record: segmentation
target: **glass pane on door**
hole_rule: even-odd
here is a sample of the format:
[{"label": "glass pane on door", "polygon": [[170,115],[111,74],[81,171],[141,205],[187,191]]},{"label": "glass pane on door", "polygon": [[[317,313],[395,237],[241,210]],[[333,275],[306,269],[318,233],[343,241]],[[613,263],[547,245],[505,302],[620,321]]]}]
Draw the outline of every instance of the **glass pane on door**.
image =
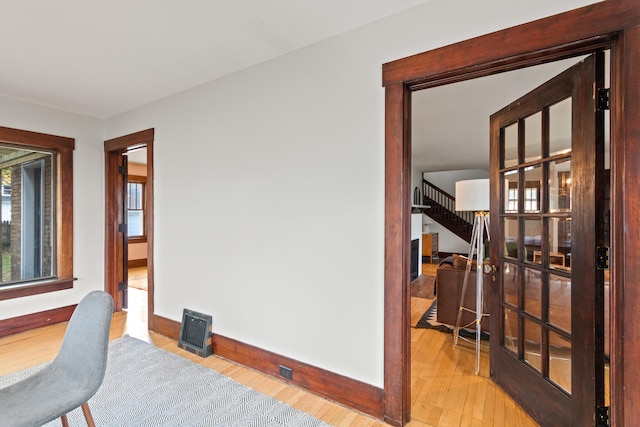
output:
[{"label": "glass pane on door", "polygon": [[560,335],[550,331],[549,336],[550,357],[549,358],[549,380],[569,393],[571,392],[571,378],[570,374],[571,370],[571,342]]},{"label": "glass pane on door", "polygon": [[566,158],[558,161],[553,161],[549,163],[549,211],[553,213],[562,212],[570,212],[571,206],[571,160]]},{"label": "glass pane on door", "polygon": [[528,117],[524,120],[525,130],[525,139],[526,143],[525,148],[525,162],[538,160],[541,158],[542,140],[542,116],[541,111]]},{"label": "glass pane on door", "polygon": [[539,165],[529,167],[524,170],[525,183],[524,194],[524,212],[533,213],[539,212],[541,207],[540,198],[540,194],[542,174],[542,167]]},{"label": "glass pane on door", "polygon": [[504,140],[503,163],[504,167],[509,167],[518,164],[518,128],[517,123],[503,128],[504,136]]},{"label": "glass pane on door", "polygon": [[571,113],[571,97],[524,118],[502,130],[504,167],[499,174],[505,190],[502,217],[502,227],[505,251],[503,259],[503,278],[501,300],[504,326],[501,341],[504,348],[515,354],[525,364],[537,371],[540,378],[567,392],[571,391],[571,212],[572,205],[571,194],[571,120],[561,115]]},{"label": "glass pane on door", "polygon": [[570,320],[571,304],[571,281],[565,277],[552,274],[549,277],[549,305],[548,320],[550,324],[561,330],[571,333],[571,324]]},{"label": "glass pane on door", "polygon": [[571,118],[572,110],[572,101],[571,97],[549,107],[549,156],[553,156],[561,154],[565,154],[571,151],[571,129],[572,121],[566,119],[567,117]]}]

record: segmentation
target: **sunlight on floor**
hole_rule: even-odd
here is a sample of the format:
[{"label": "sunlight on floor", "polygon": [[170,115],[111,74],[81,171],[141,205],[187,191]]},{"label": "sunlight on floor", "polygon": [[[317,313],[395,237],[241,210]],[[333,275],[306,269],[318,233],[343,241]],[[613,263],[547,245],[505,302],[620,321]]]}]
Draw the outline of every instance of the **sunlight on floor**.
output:
[{"label": "sunlight on floor", "polygon": [[130,269],[131,278],[130,285],[128,289],[128,308],[126,311],[126,320],[124,333],[136,338],[144,340],[148,342],[150,341],[148,329],[148,293],[146,290],[146,268]]}]

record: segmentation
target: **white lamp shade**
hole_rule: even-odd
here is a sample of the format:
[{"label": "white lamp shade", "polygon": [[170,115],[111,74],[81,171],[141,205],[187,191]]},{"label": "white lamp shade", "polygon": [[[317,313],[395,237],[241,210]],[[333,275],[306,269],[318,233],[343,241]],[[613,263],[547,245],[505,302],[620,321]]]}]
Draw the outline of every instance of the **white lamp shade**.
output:
[{"label": "white lamp shade", "polygon": [[475,179],[473,180],[457,181],[455,187],[455,195],[456,211],[488,211],[490,207],[490,183],[489,179]]}]

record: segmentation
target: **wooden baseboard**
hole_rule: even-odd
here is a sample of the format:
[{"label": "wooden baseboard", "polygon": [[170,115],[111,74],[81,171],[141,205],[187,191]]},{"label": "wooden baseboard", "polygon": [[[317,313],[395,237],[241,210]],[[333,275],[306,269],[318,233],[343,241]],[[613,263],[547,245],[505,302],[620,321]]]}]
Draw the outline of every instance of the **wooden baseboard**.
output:
[{"label": "wooden baseboard", "polygon": [[180,322],[168,319],[158,315],[153,314],[153,332],[155,332],[170,338],[177,340],[179,340],[181,326]]},{"label": "wooden baseboard", "polygon": [[[228,338],[213,334],[213,353],[217,355],[297,386],[341,404],[355,409],[380,419],[384,417],[384,408],[383,389],[316,367]],[[180,332],[180,323],[154,314],[154,331],[178,341]],[[292,379],[288,380],[278,374],[280,365],[290,368],[293,372]]]},{"label": "wooden baseboard", "polygon": [[127,263],[128,268],[132,268],[145,267],[147,266],[147,260],[146,258],[144,259],[140,259],[128,260],[128,265]]},{"label": "wooden baseboard", "polygon": [[0,320],[0,337],[6,336],[54,324],[64,322],[69,320],[72,314],[75,309],[76,305],[71,305],[65,307],[39,312],[2,320]]}]

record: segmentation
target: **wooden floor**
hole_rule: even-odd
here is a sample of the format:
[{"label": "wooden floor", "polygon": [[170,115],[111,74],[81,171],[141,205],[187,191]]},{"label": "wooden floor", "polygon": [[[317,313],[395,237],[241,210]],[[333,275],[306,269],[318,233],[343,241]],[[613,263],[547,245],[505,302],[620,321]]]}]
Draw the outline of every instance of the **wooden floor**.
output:
[{"label": "wooden floor", "polygon": [[[412,419],[408,427],[501,426],[537,426],[535,422],[527,415],[499,388],[488,377],[488,352],[482,354],[482,367],[479,375],[475,375],[475,350],[472,344],[460,343],[454,349],[451,335],[428,329],[411,328],[412,399],[411,406]],[[130,288],[130,311],[114,314],[110,339],[115,339],[126,334],[142,339],[166,350],[218,371],[242,383],[310,414],[333,426],[371,427],[388,425],[380,421],[326,400],[311,393],[295,388],[277,380],[215,356],[202,358],[178,348],[176,341],[146,330],[146,292],[135,288]],[[66,327],[63,323],[7,337],[0,338],[0,375],[20,370],[53,359],[57,353]],[[411,298],[411,325],[415,324],[430,305],[432,300],[420,298]],[[422,274],[428,274],[436,267],[426,264]]]},{"label": "wooden floor", "polygon": [[[479,374],[475,375],[475,364],[476,360],[475,343],[459,341],[457,346],[453,347],[453,335],[431,329],[411,328],[411,393],[412,397],[411,408],[412,420],[409,427],[484,426],[537,426],[538,424],[530,417],[500,388],[489,377],[489,361],[488,344],[483,345],[481,353],[481,368]],[[431,304],[432,300],[419,298],[411,298],[411,325],[414,326]],[[436,264],[423,264],[422,274],[435,276]]]}]

